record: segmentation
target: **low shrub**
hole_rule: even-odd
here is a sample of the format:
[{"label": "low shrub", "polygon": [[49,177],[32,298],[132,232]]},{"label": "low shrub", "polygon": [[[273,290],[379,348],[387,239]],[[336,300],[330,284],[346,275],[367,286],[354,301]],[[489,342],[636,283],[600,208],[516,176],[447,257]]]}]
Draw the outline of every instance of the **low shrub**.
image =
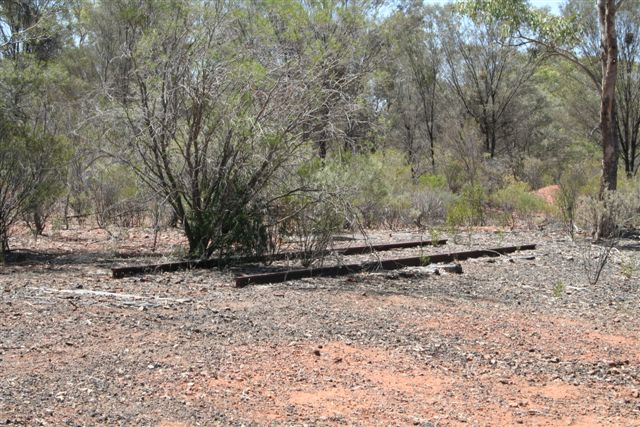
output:
[{"label": "low shrub", "polygon": [[538,189],[553,184],[554,180],[551,173],[552,169],[547,162],[535,157],[525,157],[522,161],[521,168],[518,175],[523,181],[529,184],[531,188]]},{"label": "low shrub", "polygon": [[145,198],[141,191],[142,185],[129,169],[119,164],[105,164],[100,166],[88,180],[87,191],[93,203],[96,222],[101,227],[107,227],[111,225],[125,227],[142,226],[148,210]]},{"label": "low shrub", "polygon": [[455,195],[448,189],[446,176],[440,175],[424,175],[419,178],[418,183],[411,189],[412,211],[411,215],[413,222],[417,227],[422,228],[431,225],[443,223],[446,220],[447,212],[456,199]]},{"label": "low shrub", "polygon": [[455,198],[448,188],[447,179],[444,175],[436,175],[426,174],[419,177],[416,182],[412,179],[410,169],[402,155],[394,150],[386,150],[374,154],[358,156],[352,159],[352,164],[347,168],[353,171],[346,179],[353,183],[352,193],[353,195],[352,204],[359,211],[364,227],[384,226],[390,229],[414,226],[422,227],[443,222],[449,207]]},{"label": "low shrub", "polygon": [[480,185],[471,183],[464,186],[461,193],[455,201],[450,206],[447,212],[447,223],[452,227],[484,225],[485,220],[485,204],[487,197],[484,190]]},{"label": "low shrub", "polygon": [[526,183],[512,178],[507,180],[507,185],[493,194],[490,199],[492,203],[509,218],[511,228],[515,228],[518,217],[530,219],[533,213],[542,213],[546,211],[546,205],[543,200],[531,193],[531,187]]},{"label": "low shrub", "polygon": [[[57,190],[64,178],[60,170],[67,158],[68,150],[64,140],[56,136],[49,134],[42,129],[29,129],[18,124],[7,122],[0,117],[0,184],[0,251],[0,259],[9,249],[9,238],[10,230],[15,221],[22,216],[30,217],[29,213],[38,212],[43,215],[55,201],[58,195]],[[44,227],[44,220],[41,216],[37,232],[41,232]]]},{"label": "low shrub", "polygon": [[580,168],[571,168],[566,171],[561,178],[559,184],[560,188],[557,199],[557,204],[562,220],[569,235],[573,238],[576,227],[576,217],[579,203],[581,198],[587,191],[588,178]]}]

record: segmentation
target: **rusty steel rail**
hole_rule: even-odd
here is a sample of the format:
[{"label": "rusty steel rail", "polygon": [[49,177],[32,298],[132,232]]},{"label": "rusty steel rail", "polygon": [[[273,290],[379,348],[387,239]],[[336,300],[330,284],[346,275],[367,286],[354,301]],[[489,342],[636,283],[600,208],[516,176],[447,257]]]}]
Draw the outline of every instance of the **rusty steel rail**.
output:
[{"label": "rusty steel rail", "polygon": [[[204,260],[197,260],[147,265],[138,266],[116,267],[112,268],[112,274],[113,278],[122,278],[136,275],[157,273],[164,272],[172,272],[193,269],[203,269],[218,268],[233,264],[261,263],[303,258],[309,254],[303,251],[297,252],[284,252],[275,254],[259,256],[219,258]],[[412,241],[372,245],[356,246],[316,252],[316,255],[325,256],[332,254],[349,255],[364,254],[379,251],[386,251],[396,249],[412,248],[432,245],[436,246],[443,245],[447,243],[446,239],[432,241],[428,240],[422,241]]]},{"label": "rusty steel rail", "polygon": [[367,272],[381,270],[393,270],[407,267],[422,266],[435,263],[455,262],[471,258],[488,257],[495,257],[522,250],[532,250],[536,248],[535,244],[515,246],[447,253],[423,256],[367,262],[359,264],[354,264],[326,267],[290,270],[286,271],[237,276],[235,280],[236,287],[242,287],[252,284],[259,284],[276,283],[310,277],[322,277],[346,275],[361,272]]}]

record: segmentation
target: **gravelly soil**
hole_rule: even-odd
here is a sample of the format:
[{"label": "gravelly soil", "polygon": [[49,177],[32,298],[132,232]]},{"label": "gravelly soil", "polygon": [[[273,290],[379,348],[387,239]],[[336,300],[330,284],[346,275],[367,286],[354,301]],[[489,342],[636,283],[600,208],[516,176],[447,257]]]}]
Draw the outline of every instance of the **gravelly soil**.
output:
[{"label": "gravelly soil", "polygon": [[[40,241],[33,249],[55,253],[50,256],[31,256],[32,261],[2,267],[0,278],[0,423],[23,425],[150,425],[169,426],[214,425],[520,425],[640,426],[640,244],[626,239],[613,252],[598,284],[590,285],[583,267],[586,250],[558,233],[513,232],[464,234],[444,247],[380,253],[381,258],[538,242],[538,249],[493,259],[462,261],[463,274],[413,272],[361,274],[335,278],[319,278],[240,289],[233,288],[234,271],[193,271],[113,280],[108,273],[116,251],[148,252],[149,233],[133,229],[122,242],[112,241],[108,252],[100,251],[108,237],[86,233],[75,239],[62,235]],[[419,236],[408,233],[373,233],[374,240],[408,240]],[[163,236],[161,252],[176,246],[177,237]],[[365,260],[371,256],[358,256],[343,261]],[[30,247],[24,237],[19,246]]]}]

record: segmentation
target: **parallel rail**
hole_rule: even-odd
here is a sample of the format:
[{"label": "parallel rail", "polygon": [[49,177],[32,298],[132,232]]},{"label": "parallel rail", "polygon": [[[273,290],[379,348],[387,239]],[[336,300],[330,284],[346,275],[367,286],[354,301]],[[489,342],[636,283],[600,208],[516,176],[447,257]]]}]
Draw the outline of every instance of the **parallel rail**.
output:
[{"label": "parallel rail", "polygon": [[[269,262],[303,258],[309,254],[300,250],[300,252],[286,252],[269,255],[242,257],[220,258],[145,265],[139,266],[129,266],[112,268],[112,274],[113,278],[121,278],[144,274],[149,274],[165,272],[172,272],[193,269],[203,269],[220,268],[232,264],[262,263]],[[448,241],[444,239],[431,241],[430,240],[412,241],[384,244],[357,246],[334,249],[317,252],[316,255],[325,256],[333,254],[346,255],[351,255],[364,254],[381,251],[387,251],[395,249],[402,249],[433,245],[434,246],[445,245]]]},{"label": "parallel rail", "polygon": [[259,284],[276,283],[311,277],[326,277],[346,275],[355,273],[382,270],[393,270],[407,267],[422,266],[435,263],[443,263],[459,261],[471,258],[494,257],[523,250],[532,250],[536,248],[535,244],[524,245],[448,253],[417,257],[402,258],[327,267],[302,269],[238,276],[235,280],[236,287],[242,287],[252,284]]}]

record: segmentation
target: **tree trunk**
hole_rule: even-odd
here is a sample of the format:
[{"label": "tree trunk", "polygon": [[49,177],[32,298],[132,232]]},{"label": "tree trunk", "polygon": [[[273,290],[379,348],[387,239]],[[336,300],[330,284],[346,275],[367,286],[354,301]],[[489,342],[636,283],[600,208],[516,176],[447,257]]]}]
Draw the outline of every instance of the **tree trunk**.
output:
[{"label": "tree trunk", "polygon": [[630,155],[630,171],[631,175],[628,177],[631,178],[636,175],[637,169],[636,163],[637,155],[637,144],[638,138],[637,131],[634,131],[631,142]]},{"label": "tree trunk", "polygon": [[617,76],[617,55],[618,51],[615,24],[616,5],[614,0],[598,0],[598,4],[601,38],[601,54],[602,76],[601,95],[600,118],[601,142],[603,153],[602,165],[603,165],[599,197],[605,204],[604,211],[597,230],[597,238],[610,236],[615,228],[614,220],[608,211],[606,194],[610,191],[615,191],[617,187],[618,144],[615,103],[615,88]]},{"label": "tree trunk", "polygon": [[405,129],[406,139],[405,143],[406,149],[407,161],[410,167],[411,177],[412,181],[416,182],[417,178],[416,155],[414,148],[414,131],[410,122],[405,119]]},{"label": "tree trunk", "polygon": [[9,247],[8,236],[9,232],[8,227],[4,222],[0,222],[0,263],[5,263],[5,257],[9,251]]},{"label": "tree trunk", "polygon": [[430,136],[430,157],[431,161],[432,173],[436,174],[435,154],[434,141],[434,137],[432,136]]}]

